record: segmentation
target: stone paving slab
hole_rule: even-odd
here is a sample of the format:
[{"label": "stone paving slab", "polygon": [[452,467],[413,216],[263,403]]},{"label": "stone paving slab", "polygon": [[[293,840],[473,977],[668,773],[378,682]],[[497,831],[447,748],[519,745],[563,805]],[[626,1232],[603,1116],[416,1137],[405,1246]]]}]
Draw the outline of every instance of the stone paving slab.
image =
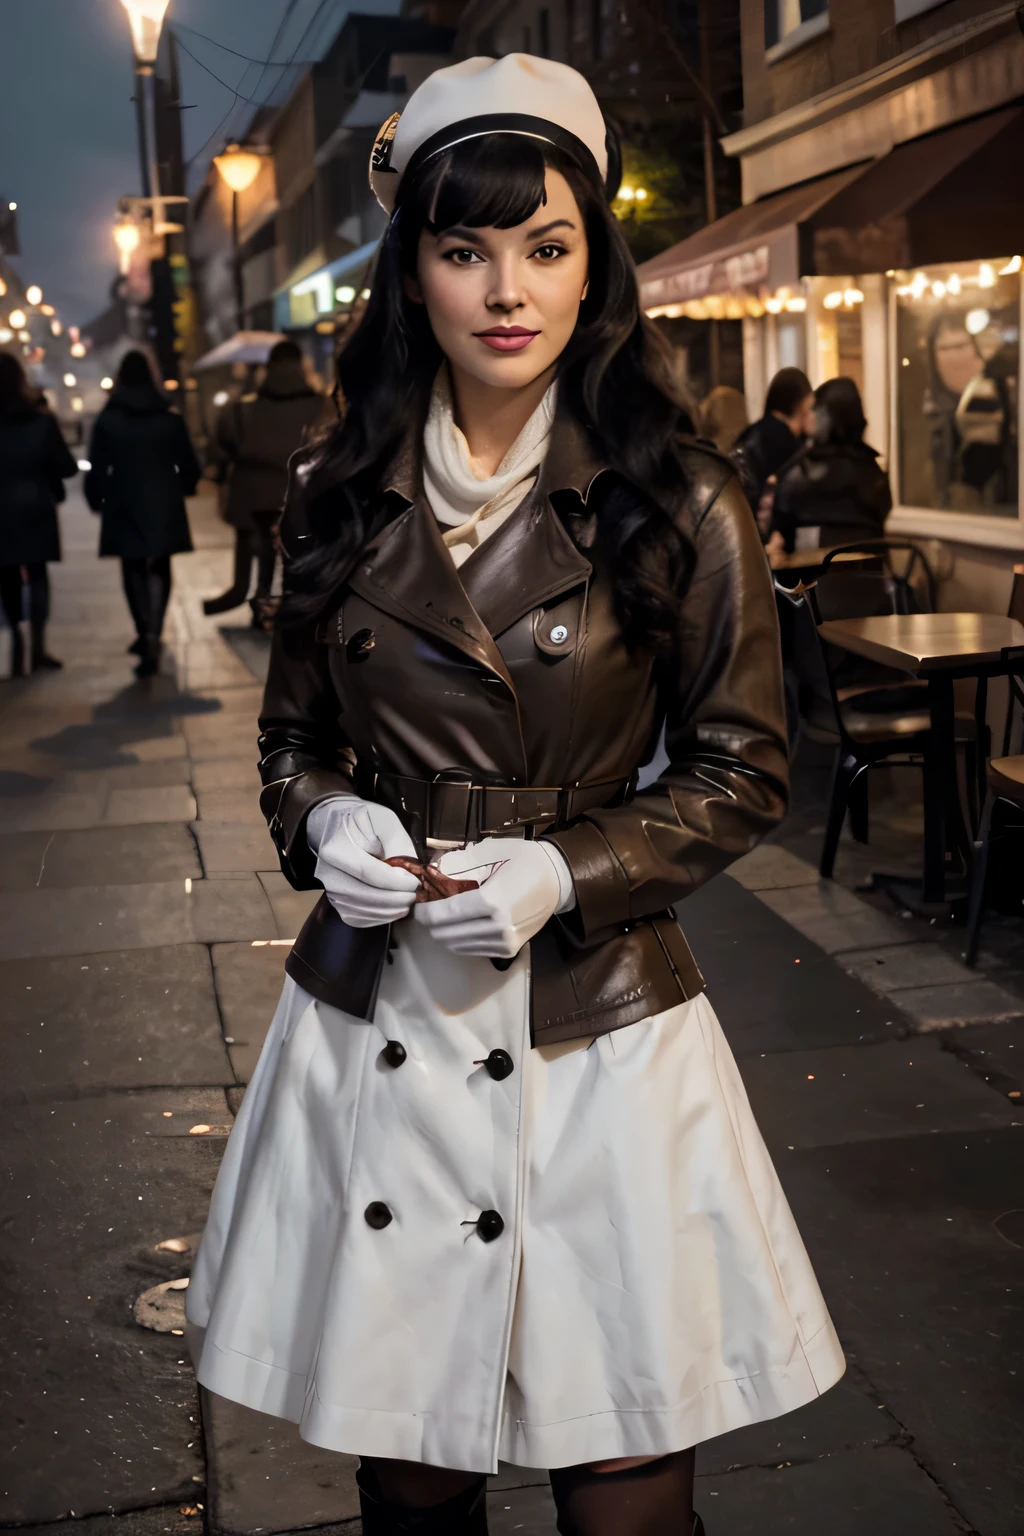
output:
[{"label": "stone paving slab", "polygon": [[697,1452],[697,1476],[726,1472],[745,1467],[777,1468],[783,1462],[797,1464],[851,1449],[895,1442],[901,1437],[901,1425],[878,1400],[877,1395],[853,1365],[839,1383],[819,1398],[801,1408],[779,1418],[743,1428],[700,1445]]},{"label": "stone paving slab", "polygon": [[0,1099],[70,1096],[100,1090],[163,1084],[196,1085],[227,1083],[234,1081],[221,1029],[209,953],[203,946],[193,944],[82,956],[12,960],[0,964],[0,995],[3,999],[3,1031],[0,1042]]},{"label": "stone paving slab", "polygon": [[967,1025],[1015,1018],[1024,1014],[1024,1000],[1011,994],[993,982],[978,978],[961,983],[911,988],[895,992],[891,995],[907,1016],[913,1019],[917,1028],[923,1031],[942,1029],[951,1025]]},{"label": "stone paving slab", "polygon": [[203,1462],[195,1386],[181,1339],[138,1329],[130,1308],[146,1287],[180,1273],[154,1246],[166,1237],[200,1230],[222,1145],[199,1138],[148,1135],[171,1109],[183,1122],[206,1120],[216,1106],[208,1089],[103,1094],[69,1103],[8,1107],[0,1123],[0,1160],[4,1167],[4,1277],[0,1306],[9,1430],[0,1441],[0,1524],[35,1524],[114,1509],[135,1509],[194,1497]]},{"label": "stone paving slab", "polygon": [[[234,824],[250,822],[266,829],[266,820],[259,806],[259,776],[253,773],[243,787],[196,788],[196,797],[199,818],[205,823],[223,823]],[[196,766],[212,769],[218,764],[207,763]],[[227,764],[234,768],[234,760],[230,759]]]},{"label": "stone paving slab", "polygon": [[191,789],[187,784],[142,788],[120,788],[111,790],[103,816],[103,824],[107,826],[121,826],[174,821],[189,822],[196,818],[196,801]]},{"label": "stone paving slab", "polygon": [[53,831],[95,827],[101,823],[107,797],[101,790],[90,791],[45,793],[34,796],[0,797],[0,825],[8,832]]},{"label": "stone paving slab", "polygon": [[[722,1477],[698,1478],[695,1500],[709,1536],[770,1536],[784,1532],[789,1536],[909,1536],[962,1536],[966,1529],[934,1483],[907,1451],[887,1447],[842,1453],[826,1459],[781,1470],[752,1469]],[[521,1536],[532,1536],[527,1527]]]},{"label": "stone paving slab", "polygon": [[680,922],[708,985],[708,994],[732,1048],[739,1057],[838,1044],[886,1039],[907,1029],[901,1014],[892,1004],[883,1004],[864,984],[843,974],[816,945],[807,941],[756,896],[726,876],[719,876],[677,906]]},{"label": "stone paving slab", "polygon": [[953,985],[972,979],[972,974],[937,944],[926,942],[911,942],[902,944],[851,952],[843,955],[840,962],[844,970],[862,980],[874,991],[887,995],[901,989]]},{"label": "stone paving slab", "polygon": [[285,978],[284,966],[289,950],[281,946],[252,947],[249,943],[214,944],[212,951],[215,985],[225,1034],[229,1040],[228,1050],[233,1070],[241,1084],[250,1081],[278,1002]]},{"label": "stone paving slab", "polygon": [[196,763],[192,770],[193,789],[200,795],[213,790],[231,790],[248,792],[257,800],[262,786],[257,764],[255,742],[251,750],[236,757]]},{"label": "stone paving slab", "polygon": [[854,1141],[873,1141],[956,1130],[973,1131],[1008,1127],[1014,1115],[1012,1104],[993,1093],[970,1068],[927,1038],[744,1059],[741,1071],[765,1143],[783,1157],[794,1148],[831,1146]]},{"label": "stone paving slab", "polygon": [[59,890],[35,890],[0,894],[0,960],[43,955],[86,954],[130,948],[137,949],[192,942],[194,935],[183,879],[142,885],[98,886]]},{"label": "stone paving slab", "polygon": [[817,885],[820,879],[817,869],[782,846],[772,843],[762,843],[728,867],[727,874],[748,890],[784,889],[805,885]]},{"label": "stone paving slab", "polygon": [[276,939],[279,935],[271,905],[256,875],[246,875],[238,879],[206,879],[194,884],[189,900],[192,931],[198,941],[210,944],[237,940]]},{"label": "stone paving slab", "polygon": [[174,823],[155,823],[147,825],[53,833],[37,832],[0,836],[0,890],[57,889],[96,885],[98,877],[118,886],[201,878],[202,870],[195,842],[187,827]]},{"label": "stone paving slab", "polygon": [[281,1533],[305,1527],[353,1521],[360,1515],[355,1476],[359,1458],[315,1447],[302,1440],[295,1425],[257,1412],[202,1390],[202,1419],[209,1468],[207,1494],[209,1529],[231,1536],[246,1536],[252,1532]]},{"label": "stone paving slab", "polygon": [[914,936],[911,930],[874,909],[850,891],[832,882],[820,881],[816,884],[780,890],[763,890],[758,898],[828,954],[910,942]]},{"label": "stone paving slab", "polygon": [[[982,1079],[991,1082],[997,1092],[1016,1091],[1024,1095],[1024,1018],[990,1025],[976,1025],[942,1034],[940,1038],[944,1046],[967,1059]],[[1020,1113],[1015,1117],[1024,1121],[1024,1097],[1016,1101]]]},{"label": "stone paving slab", "polygon": [[[182,1507],[194,1507],[182,1502],[142,1509],[115,1516],[103,1514],[77,1520],[73,1528],[64,1521],[31,1526],[32,1536],[71,1536],[72,1529],[74,1536],[202,1536],[201,1512],[192,1518],[181,1515]],[[203,1502],[202,1489],[196,1489],[199,1502]],[[14,1527],[1,1527],[6,1532]]]},{"label": "stone paving slab", "polygon": [[[986,1536],[1017,1536],[1024,1527],[1024,1462],[1020,1455],[1020,1426],[1024,1416],[1024,1224],[1017,1226],[1024,1182],[1024,1127],[855,1143],[794,1153],[779,1165],[784,1185],[848,1355],[862,1371],[912,1439],[914,1455],[950,1496],[972,1529]],[[844,1499],[837,1481],[833,1503],[837,1516]],[[835,1459],[819,1465],[835,1470]],[[760,1529],[774,1529],[766,1517]],[[751,1506],[767,1513],[764,1502]]]},{"label": "stone paving slab", "polygon": [[261,815],[259,823],[225,823],[195,822],[192,827],[200,849],[203,865],[207,875],[211,877],[235,872],[280,871],[279,859],[265,822]]},{"label": "stone paving slab", "polygon": [[259,878],[272,907],[280,938],[294,940],[323,893],[320,888],[310,891],[295,891],[281,871],[273,872],[260,872]]}]

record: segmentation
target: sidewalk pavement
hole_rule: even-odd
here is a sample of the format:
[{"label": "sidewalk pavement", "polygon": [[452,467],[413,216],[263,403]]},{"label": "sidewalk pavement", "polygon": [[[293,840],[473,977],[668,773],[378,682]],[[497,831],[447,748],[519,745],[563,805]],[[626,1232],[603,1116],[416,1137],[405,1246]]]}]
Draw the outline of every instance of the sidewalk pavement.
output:
[{"label": "sidewalk pavement", "polygon": [[[292,1427],[196,1392],[180,1333],[182,1290],[224,1144],[276,1003],[287,949],[312,901],[285,885],[256,806],[255,725],[263,651],[244,610],[221,629],[201,615],[201,599],[228,584],[230,539],[206,502],[192,505],[197,553],[177,558],[165,674],[145,685],[134,682],[116,564],[94,559],[96,525],[74,493],[63,510],[66,562],[56,570],[51,644],[66,670],[0,687],[0,995],[3,1012],[3,1213],[0,1528],[142,1536],[359,1531],[352,1460],[302,1444]],[[1016,1536],[1024,1526],[1022,1314],[1024,1310],[1023,1008],[1011,988],[960,970],[943,945],[817,875],[784,840],[758,850],[680,909],[851,1360],[844,1383],[810,1408],[700,1448],[698,1502],[710,1536],[955,1536]],[[492,1532],[551,1536],[555,1522],[544,1476],[507,1468],[490,1491]]]}]

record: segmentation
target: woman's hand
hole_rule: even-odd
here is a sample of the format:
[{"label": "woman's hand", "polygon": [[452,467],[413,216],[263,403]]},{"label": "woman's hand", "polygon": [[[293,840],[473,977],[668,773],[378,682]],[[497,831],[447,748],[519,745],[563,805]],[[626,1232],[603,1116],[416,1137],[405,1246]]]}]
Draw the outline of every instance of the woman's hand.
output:
[{"label": "woman's hand", "polygon": [[316,806],[307,819],[307,842],[318,856],[315,872],[332,906],[347,925],[361,929],[391,923],[407,916],[416,899],[419,881],[410,871],[383,862],[392,856],[416,859],[416,848],[397,815],[387,808],[354,796],[337,796]]},{"label": "woman's hand", "polygon": [[552,844],[509,838],[492,838],[443,855],[437,865],[445,875],[472,878],[479,882],[478,889],[416,906],[414,915],[441,943],[455,953],[505,959],[514,957],[556,912],[569,910],[576,901],[567,862]]}]

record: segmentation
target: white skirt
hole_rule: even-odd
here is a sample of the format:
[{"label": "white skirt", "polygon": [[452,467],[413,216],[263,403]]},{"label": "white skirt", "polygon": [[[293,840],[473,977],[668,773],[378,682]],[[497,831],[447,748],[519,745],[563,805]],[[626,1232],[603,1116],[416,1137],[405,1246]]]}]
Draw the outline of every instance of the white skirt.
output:
[{"label": "white skirt", "polygon": [[[528,952],[502,974],[484,960],[453,956],[411,919],[400,924],[372,1024],[319,1002],[289,980],[227,1148],[186,1302],[198,1381],[217,1394],[297,1423],[307,1441],[341,1451],[493,1473],[499,1460],[546,1469],[612,1457],[666,1454],[804,1404],[840,1379],[844,1356],[714,1011],[703,996],[607,1036],[530,1049]],[[513,1073],[497,1081],[481,1063],[497,1047],[513,1057]],[[475,1224],[483,1211],[499,1213],[504,1229],[486,1242]],[[406,1060],[392,1068],[381,1055],[389,1039],[405,1046]]]}]

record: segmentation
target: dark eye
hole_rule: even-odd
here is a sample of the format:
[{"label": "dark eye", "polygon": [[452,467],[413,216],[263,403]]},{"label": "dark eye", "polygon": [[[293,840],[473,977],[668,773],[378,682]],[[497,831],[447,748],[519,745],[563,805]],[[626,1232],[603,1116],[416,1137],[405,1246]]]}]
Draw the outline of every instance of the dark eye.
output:
[{"label": "dark eye", "polygon": [[565,248],[559,244],[549,243],[538,248],[534,255],[544,261],[551,261],[565,254]]},{"label": "dark eye", "polygon": [[455,248],[443,253],[443,259],[451,262],[456,265],[467,265],[475,263],[481,259],[478,253],[469,248]]}]

